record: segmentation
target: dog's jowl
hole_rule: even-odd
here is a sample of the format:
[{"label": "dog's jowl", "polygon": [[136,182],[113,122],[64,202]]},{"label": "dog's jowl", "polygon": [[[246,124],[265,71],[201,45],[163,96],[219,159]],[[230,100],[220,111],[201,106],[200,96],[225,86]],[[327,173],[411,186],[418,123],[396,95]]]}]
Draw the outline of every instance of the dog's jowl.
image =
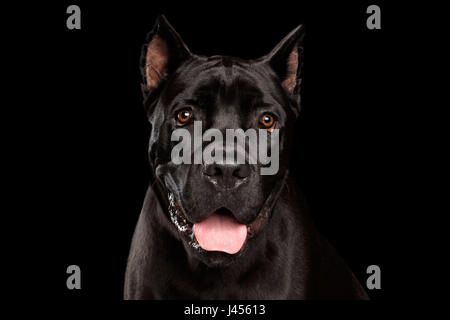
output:
[{"label": "dog's jowl", "polygon": [[[144,103],[151,126],[149,153],[152,177],[131,245],[126,274],[124,294],[126,299],[363,299],[368,297],[358,281],[330,244],[317,232],[301,200],[301,196],[289,176],[288,161],[295,121],[300,111],[300,90],[302,77],[304,28],[300,25],[290,33],[268,54],[258,59],[248,60],[225,56],[206,57],[192,53],[164,17],[160,15],[142,50],[141,66],[143,81]],[[181,154],[173,151],[180,142],[171,138],[175,131],[195,137],[199,125],[204,132],[200,139],[186,139]],[[261,174],[261,170],[271,165],[259,158],[261,154],[277,155],[277,168],[269,174]],[[228,130],[246,133],[239,142],[225,139]],[[267,135],[268,141],[253,140],[252,135],[262,131]],[[216,158],[221,146],[226,157]],[[209,161],[205,161],[204,154],[210,154]],[[172,158],[174,153],[178,154],[177,162]],[[277,144],[270,143],[276,136]]]}]

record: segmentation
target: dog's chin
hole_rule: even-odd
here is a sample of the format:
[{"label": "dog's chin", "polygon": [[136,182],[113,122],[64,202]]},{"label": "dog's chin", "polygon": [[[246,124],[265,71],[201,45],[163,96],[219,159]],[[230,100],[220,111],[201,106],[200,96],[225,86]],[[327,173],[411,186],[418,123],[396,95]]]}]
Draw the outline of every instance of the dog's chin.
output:
[{"label": "dog's chin", "polygon": [[235,254],[229,254],[224,252],[214,251],[207,251],[200,248],[200,250],[195,250],[192,252],[192,256],[199,260],[207,266],[211,268],[227,267],[227,266],[231,265],[239,260],[244,254],[244,249]]},{"label": "dog's chin", "polygon": [[[189,254],[204,263],[209,267],[222,267],[230,265],[239,259],[245,252],[248,236],[248,226],[243,224],[239,224],[232,216],[231,212],[224,208],[220,208],[209,217],[202,221],[195,223],[190,221],[184,208],[180,205],[180,201],[175,197],[173,193],[168,193],[169,205],[169,214],[171,222],[180,234],[185,247]],[[208,233],[217,232],[212,238]]]}]

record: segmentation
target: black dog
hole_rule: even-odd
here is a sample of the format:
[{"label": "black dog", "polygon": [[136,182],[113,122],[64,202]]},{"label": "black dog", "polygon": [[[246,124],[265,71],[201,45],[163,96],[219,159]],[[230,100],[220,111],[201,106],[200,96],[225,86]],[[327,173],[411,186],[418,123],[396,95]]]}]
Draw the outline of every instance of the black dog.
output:
[{"label": "black dog", "polygon": [[[300,111],[300,87],[302,72],[304,30],[302,26],[297,27],[267,55],[259,59],[248,61],[226,56],[205,57],[192,54],[166,19],[160,15],[143,48],[141,65],[144,81],[143,90],[151,128],[149,155],[154,177],[148,191],[132,242],[127,268],[124,293],[126,299],[177,299],[182,298],[207,299],[366,299],[367,295],[355,277],[328,242],[318,234],[304,208],[299,194],[288,176],[288,160],[294,123]],[[227,129],[266,129],[269,136],[274,129],[279,129],[279,171],[273,175],[260,175],[261,164],[242,164],[224,163],[175,165],[171,159],[172,142],[171,133],[176,129],[182,127],[192,133],[194,129],[193,119],[202,123],[203,129],[216,128],[223,132]]]}]

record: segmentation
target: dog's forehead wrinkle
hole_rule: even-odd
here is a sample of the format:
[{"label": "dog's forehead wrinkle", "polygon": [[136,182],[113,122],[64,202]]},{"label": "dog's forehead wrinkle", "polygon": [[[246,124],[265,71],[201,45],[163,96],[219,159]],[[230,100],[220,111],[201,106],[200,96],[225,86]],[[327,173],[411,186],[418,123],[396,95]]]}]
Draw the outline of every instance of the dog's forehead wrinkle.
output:
[{"label": "dog's forehead wrinkle", "polygon": [[244,67],[234,64],[231,67],[217,66],[208,70],[209,74],[205,74],[200,77],[204,79],[203,83],[199,83],[201,88],[206,91],[211,92],[211,89],[220,91],[223,94],[218,98],[226,98],[228,99],[245,97],[260,100],[257,102],[275,103],[283,105],[284,101],[282,94],[278,89],[275,81],[270,82],[266,81],[260,81],[264,78],[269,78],[271,76],[262,71],[256,72],[251,67]]},{"label": "dog's forehead wrinkle", "polygon": [[242,128],[242,117],[240,117],[240,112],[241,112],[240,108],[236,105],[222,105],[221,107],[217,108],[215,112],[213,117],[214,121],[212,123],[212,127],[219,129],[225,129]]}]

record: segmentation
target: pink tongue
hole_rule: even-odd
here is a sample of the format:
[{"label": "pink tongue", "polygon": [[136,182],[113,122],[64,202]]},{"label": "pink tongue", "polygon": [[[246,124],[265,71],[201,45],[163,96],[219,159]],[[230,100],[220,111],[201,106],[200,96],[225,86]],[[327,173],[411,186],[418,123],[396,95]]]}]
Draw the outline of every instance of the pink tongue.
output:
[{"label": "pink tongue", "polygon": [[194,234],[201,248],[207,251],[221,251],[230,254],[235,254],[241,249],[245,241],[247,234],[247,228],[245,224],[240,224],[231,217],[221,215],[214,213],[206,219],[198,223],[194,223]]}]

